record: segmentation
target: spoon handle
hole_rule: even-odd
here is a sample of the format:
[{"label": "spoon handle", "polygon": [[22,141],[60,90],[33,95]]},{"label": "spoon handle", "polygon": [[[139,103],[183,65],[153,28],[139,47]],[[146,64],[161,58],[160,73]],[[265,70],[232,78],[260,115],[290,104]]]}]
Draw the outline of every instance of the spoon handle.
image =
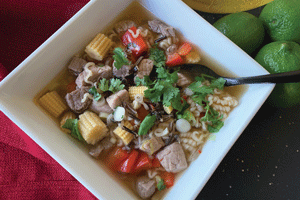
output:
[{"label": "spoon handle", "polygon": [[223,77],[226,81],[225,86],[232,86],[244,84],[266,83],[283,83],[300,82],[300,70],[296,70],[298,71],[285,72],[281,73],[271,74],[256,76],[247,77],[233,78]]}]

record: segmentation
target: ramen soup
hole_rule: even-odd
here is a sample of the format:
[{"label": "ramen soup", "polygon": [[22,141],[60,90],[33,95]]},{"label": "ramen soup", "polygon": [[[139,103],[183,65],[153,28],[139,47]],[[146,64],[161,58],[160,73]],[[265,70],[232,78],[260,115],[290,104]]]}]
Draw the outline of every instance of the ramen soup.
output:
[{"label": "ramen soup", "polygon": [[[163,193],[174,185],[176,175],[186,169],[192,161],[198,157],[210,134],[218,132],[226,122],[226,118],[234,107],[239,104],[235,94],[223,89],[224,79],[216,79],[205,75],[192,79],[172,67],[186,63],[199,63],[201,59],[200,51],[190,42],[183,39],[174,28],[155,18],[135,3],[125,11],[130,14],[124,14],[120,17],[109,27],[95,36],[86,47],[84,51],[71,58],[66,70],[50,83],[36,98],[36,103],[57,120],[63,131],[85,144],[89,150],[90,156],[100,160],[123,181],[136,194],[142,199],[161,198]],[[139,14],[130,15],[133,10],[140,10]]]}]

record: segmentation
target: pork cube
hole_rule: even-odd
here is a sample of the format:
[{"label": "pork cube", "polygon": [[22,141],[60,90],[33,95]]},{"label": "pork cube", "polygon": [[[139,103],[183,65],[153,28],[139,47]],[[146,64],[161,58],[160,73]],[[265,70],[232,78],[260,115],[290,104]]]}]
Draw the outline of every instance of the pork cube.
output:
[{"label": "pork cube", "polygon": [[83,87],[81,86],[86,86],[97,81],[102,78],[104,78],[108,79],[112,78],[112,68],[109,66],[108,65],[101,67],[94,65],[92,65],[86,69],[82,72],[81,72],[75,81],[76,84],[78,88]]},{"label": "pork cube", "polygon": [[98,101],[97,102],[94,98],[93,100],[89,108],[89,109],[98,114],[101,112],[108,113],[109,113],[109,114],[113,112],[113,111],[109,105],[108,104],[104,97],[103,97]]},{"label": "pork cube", "polygon": [[103,150],[107,150],[111,148],[113,145],[113,143],[111,142],[109,137],[104,137],[106,138],[102,139],[98,145],[90,150],[89,153],[92,156],[96,158],[98,158]]},{"label": "pork cube", "polygon": [[175,31],[173,27],[167,25],[161,21],[157,19],[153,19],[155,20],[148,21],[148,24],[151,30],[157,33],[161,33],[163,35],[168,37],[170,36],[175,37]]},{"label": "pork cube", "polygon": [[162,147],[165,145],[162,139],[158,137],[152,137],[152,138],[144,140],[141,145],[140,148],[141,150],[146,152],[147,154],[151,155],[157,151]]},{"label": "pork cube", "polygon": [[93,101],[90,99],[83,96],[87,93],[88,93],[89,88],[87,87],[82,87],[75,90],[70,93],[67,93],[67,95],[65,97],[67,103],[71,110],[72,110],[76,113],[81,113],[87,109],[91,103]]},{"label": "pork cube", "polygon": [[127,90],[126,89],[122,89],[124,90],[121,90],[111,95],[106,99],[109,106],[113,109],[114,109],[119,106],[122,105],[123,102],[129,102],[129,94]]},{"label": "pork cube", "polygon": [[177,142],[174,143],[166,147],[157,154],[157,158],[158,158],[161,164],[165,169],[168,172],[177,173],[187,168],[187,163],[185,155],[181,145]]},{"label": "pork cube", "polygon": [[142,176],[138,178],[136,182],[136,187],[137,191],[141,198],[146,199],[150,197],[154,194],[155,190],[155,188],[156,182],[145,176]]},{"label": "pork cube", "polygon": [[184,87],[190,85],[192,82],[191,78],[187,75],[182,73],[178,73],[178,78],[177,85],[181,87]]},{"label": "pork cube", "polygon": [[143,77],[145,76],[149,76],[153,68],[153,61],[149,59],[144,59],[139,63],[138,67],[138,71],[137,74],[135,78],[138,77],[141,79],[145,78]]},{"label": "pork cube", "polygon": [[113,63],[113,75],[117,77],[122,78],[124,79],[125,77],[130,75],[131,73],[131,71],[133,67],[132,65],[124,65],[119,69],[117,69],[114,65]]},{"label": "pork cube", "polygon": [[73,57],[73,58],[70,63],[68,67],[69,71],[75,75],[76,76],[78,76],[84,69],[84,67],[87,63],[87,61],[81,58],[77,57]]}]

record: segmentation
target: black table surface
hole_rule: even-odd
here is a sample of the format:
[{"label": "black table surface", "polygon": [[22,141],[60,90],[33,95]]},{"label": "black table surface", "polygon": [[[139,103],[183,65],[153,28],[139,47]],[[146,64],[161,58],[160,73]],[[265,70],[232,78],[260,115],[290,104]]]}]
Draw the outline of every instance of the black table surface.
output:
[{"label": "black table surface", "polygon": [[[300,139],[299,135],[300,131],[300,106],[296,106],[291,108],[274,108],[266,101],[220,164],[210,179],[197,197],[197,200],[234,199],[234,200],[251,199],[259,200],[278,199],[284,199],[289,200],[300,199]],[[209,22],[212,23],[225,15],[219,14],[210,14],[197,11],[201,16]],[[247,12],[258,16],[262,9],[262,7]]]}]

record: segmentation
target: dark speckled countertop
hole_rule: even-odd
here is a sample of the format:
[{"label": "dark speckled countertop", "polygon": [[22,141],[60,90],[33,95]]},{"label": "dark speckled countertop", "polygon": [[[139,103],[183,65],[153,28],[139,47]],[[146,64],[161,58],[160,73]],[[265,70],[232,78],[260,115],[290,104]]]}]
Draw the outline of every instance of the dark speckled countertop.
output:
[{"label": "dark speckled countertop", "polygon": [[[240,200],[244,199],[267,200],[275,200],[280,199],[291,200],[300,199],[300,106],[289,108],[277,108],[271,107],[267,101],[261,108],[223,160],[198,196],[196,200],[208,200],[227,199]],[[211,24],[224,15],[219,14],[212,14],[197,12]],[[262,9],[261,7],[247,12],[258,16]]]}]

